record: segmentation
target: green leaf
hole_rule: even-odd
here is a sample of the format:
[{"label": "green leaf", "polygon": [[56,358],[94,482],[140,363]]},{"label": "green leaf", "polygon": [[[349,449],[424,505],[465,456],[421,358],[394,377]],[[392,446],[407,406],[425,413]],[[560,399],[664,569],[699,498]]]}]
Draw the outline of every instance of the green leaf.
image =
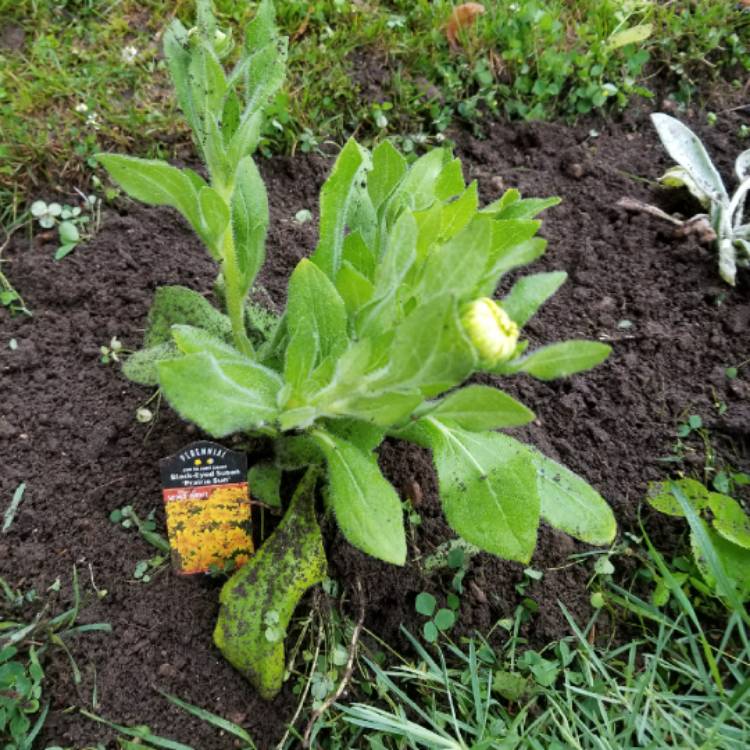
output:
[{"label": "green leaf", "polygon": [[151,386],[158,385],[157,363],[161,361],[174,358],[180,352],[172,341],[159,344],[137,351],[130,355],[122,364],[123,375],[129,380],[142,385]]},{"label": "green leaf", "polygon": [[719,174],[700,140],[689,128],[673,117],[660,113],[655,113],[650,116],[664,146],[671,157],[690,174],[694,183],[706,194],[712,197],[714,201],[725,202],[729,200],[723,183]]},{"label": "green leaf", "polygon": [[423,400],[423,396],[419,390],[389,391],[375,395],[353,395],[340,401],[337,413],[349,415],[357,419],[383,427],[391,427],[399,424],[406,420]]},{"label": "green leaf", "polygon": [[[716,531],[725,539],[734,544],[750,550],[750,519],[737,501],[730,497],[719,493],[710,493],[708,500],[708,505],[713,515],[712,524]],[[747,576],[750,580],[750,571]]]},{"label": "green leaf", "polygon": [[[525,445],[537,472],[537,483],[541,504],[541,516],[552,526],[588,544],[604,546],[610,544],[614,539],[617,529],[615,518],[610,507],[597,491],[571,470],[547,457],[535,449]],[[502,436],[505,440],[517,442],[506,436]]]},{"label": "green leaf", "polygon": [[286,37],[276,37],[264,47],[256,51],[251,57],[246,79],[246,104],[243,117],[247,117],[261,111],[281,87],[285,79],[288,50],[288,42]]},{"label": "green leaf", "polygon": [[328,501],[334,512],[339,526],[347,540],[356,547],[377,558],[398,565],[404,565],[406,558],[406,540],[400,499],[391,485],[382,475],[373,455],[361,451],[350,443],[318,429],[313,436],[326,457],[329,481]]},{"label": "green leaf", "polygon": [[527,680],[521,675],[511,672],[502,670],[498,670],[493,674],[492,690],[507,700],[512,702],[516,702],[520,701],[527,689]]},{"label": "green leaf", "polygon": [[609,345],[597,342],[580,340],[571,340],[543,347],[533,352],[522,359],[509,364],[514,372],[525,372],[540,380],[551,380],[567,376],[591,369],[601,363],[609,356],[611,349]]},{"label": "green leaf", "polygon": [[347,217],[355,191],[355,183],[363,163],[363,155],[359,145],[351,138],[339,154],[332,171],[322,188],[320,196],[320,240],[311,260],[320,267],[329,278],[334,280],[340,267]]},{"label": "green leaf", "polygon": [[607,41],[607,46],[610,50],[614,50],[630,44],[638,44],[643,42],[651,36],[653,29],[653,24],[648,23],[639,24],[617,32],[610,35]]},{"label": "green leaf", "polygon": [[371,385],[375,389],[392,389],[405,390],[418,388],[427,396],[435,395],[463,381],[471,372],[475,364],[475,358],[472,348],[463,335],[455,300],[448,294],[416,310],[400,324],[396,332],[390,353],[390,363],[382,378]]},{"label": "green leaf", "polygon": [[377,209],[391,194],[402,179],[407,170],[406,160],[388,140],[381,142],[372,152],[373,169],[368,176],[367,188],[374,207]]},{"label": "green leaf", "polygon": [[235,432],[268,428],[278,415],[276,397],[282,382],[276,373],[251,361],[237,362],[219,362],[211,355],[202,353],[186,355],[178,359],[162,361],[157,364],[160,385],[167,400],[183,418],[194,423],[214,437],[222,437]]},{"label": "green leaf", "polygon": [[451,427],[429,417],[422,421],[429,423],[433,456],[438,475],[441,500],[449,524],[464,539],[482,549],[507,559],[527,563],[531,558],[535,546],[540,510],[540,497],[537,489],[536,470],[524,445],[509,443],[505,437],[495,433],[474,433]]},{"label": "green leaf", "polygon": [[[457,235],[461,230],[465,228],[476,215],[478,206],[478,185],[475,180],[456,200],[444,206],[441,215],[441,223],[440,236],[443,241],[449,240]],[[485,259],[477,259],[477,263],[483,263]],[[472,258],[474,252],[472,248]]]},{"label": "green leaf", "polygon": [[697,512],[709,505],[709,491],[702,483],[690,478],[683,479],[649,483],[646,500],[652,507],[661,512],[675,517],[684,517],[682,506],[672,492],[672,485],[676,485],[690,502]]},{"label": "green leaf", "polygon": [[247,478],[250,495],[256,498],[270,506],[276,508],[281,508],[280,486],[281,480],[281,469],[273,464],[266,462],[256,463],[248,472]]},{"label": "green leaf", "polygon": [[259,4],[254,17],[245,27],[245,43],[247,52],[252,53],[274,40],[277,34],[275,15],[275,6],[273,0],[262,0]]},{"label": "green leaf", "polygon": [[[432,247],[424,263],[422,274],[414,293],[419,298],[420,303],[424,304],[441,295],[450,293],[460,300],[473,298],[482,277],[489,253],[492,229],[492,219],[478,214],[467,226],[449,241],[438,247]],[[466,263],[467,248],[471,248],[471,263]],[[456,269],[462,269],[457,274]]]},{"label": "green leaf", "polygon": [[266,637],[266,617],[271,611],[278,615],[278,628],[285,633],[295,608],[305,591],[311,586],[322,581],[326,574],[326,561],[322,537],[315,513],[315,487],[318,470],[310,468],[301,482],[287,512],[278,527],[251,560],[232,576],[223,587],[220,596],[221,607],[214,635],[214,641],[227,660],[250,680],[264,699],[276,696],[282,687],[285,665],[283,639],[271,641]]},{"label": "green leaf", "polygon": [[231,201],[231,217],[237,263],[242,279],[242,288],[248,293],[265,259],[265,242],[269,219],[268,201],[265,185],[251,156],[246,156],[238,163],[235,178],[235,185]]},{"label": "green leaf", "polygon": [[80,235],[76,226],[72,221],[64,221],[59,224],[58,231],[60,242],[65,245],[74,244],[80,241]]},{"label": "green leaf", "polygon": [[216,336],[203,329],[192,326],[176,324],[172,326],[171,331],[174,341],[178,348],[183,354],[206,353],[213,355],[218,360],[244,360],[244,356],[236,349],[223,339]]},{"label": "green leaf", "polygon": [[[522,220],[524,221],[533,219],[540,213],[548,208],[558,205],[562,200],[558,197],[544,198],[519,199],[497,206],[493,216],[497,220]],[[486,207],[485,212],[492,207]]]},{"label": "green leaf", "polygon": [[222,258],[219,244],[229,223],[230,217],[229,208],[224,200],[214,188],[205,186],[200,189],[198,196],[201,221],[203,229],[202,233],[215,260],[219,260]]},{"label": "green leaf", "polygon": [[564,272],[550,272],[534,274],[524,277],[515,283],[508,294],[502,301],[502,306],[511,318],[522,328],[533,316],[546,300],[552,297],[566,280],[568,275]]},{"label": "green leaf", "polygon": [[370,301],[374,292],[374,288],[372,282],[357,270],[348,261],[344,261],[336,277],[336,287],[344,302],[348,312],[353,316]]},{"label": "green leaf", "polygon": [[381,443],[385,436],[385,430],[370,423],[355,419],[329,419],[324,422],[327,431],[342,439],[355,445],[361,452],[368,453],[374,451]]},{"label": "green leaf", "polygon": [[433,595],[427,592],[420,592],[415,599],[415,610],[417,613],[427,617],[432,617],[433,614],[437,606],[437,600]]},{"label": "green leaf", "polygon": [[437,640],[439,633],[435,624],[433,621],[427,621],[423,626],[423,636],[425,640],[429,643],[433,643]]},{"label": "green leaf", "polygon": [[316,365],[329,357],[337,358],[348,346],[346,307],[337,290],[322,270],[308,259],[302,259],[293,272],[289,284],[287,311],[287,326],[291,339],[287,352],[287,365],[285,375],[287,381],[298,387],[302,386]]},{"label": "green leaf", "polygon": [[190,87],[190,47],[187,30],[180,21],[175,19],[169,26],[164,35],[164,52],[168,65],[171,77],[180,107],[192,129],[197,133],[197,116],[193,105]]},{"label": "green leaf", "polygon": [[449,630],[455,624],[456,616],[452,610],[444,608],[442,608],[437,611],[434,618],[434,622],[437,628],[441,631]]},{"label": "green leaf", "polygon": [[148,317],[147,331],[143,341],[146,348],[173,341],[171,327],[176,324],[184,324],[196,327],[227,341],[231,340],[231,324],[228,317],[219,312],[200,294],[188,288],[180,286],[164,286],[157,289]]},{"label": "green leaf", "polygon": [[198,234],[203,237],[203,233],[198,202],[198,194],[192,179],[182,171],[160,160],[149,160],[121,155],[100,153],[96,155],[96,159],[108,172],[111,178],[121,186],[131,197],[151,205],[166,205],[177,209],[190,223]]},{"label": "green leaf", "polygon": [[507,394],[493,387],[480,385],[470,385],[458,390],[434,404],[425,403],[425,412],[443,422],[450,422],[465,430],[476,432],[523,425],[533,420],[535,416],[533,412]]}]

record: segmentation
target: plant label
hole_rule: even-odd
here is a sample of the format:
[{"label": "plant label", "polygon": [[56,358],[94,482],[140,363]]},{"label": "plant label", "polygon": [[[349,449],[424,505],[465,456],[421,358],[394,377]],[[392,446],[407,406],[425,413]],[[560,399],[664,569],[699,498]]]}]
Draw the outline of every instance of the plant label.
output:
[{"label": "plant label", "polygon": [[215,569],[224,570],[229,564],[236,568],[244,564],[253,553],[250,504],[247,480],[247,458],[244,453],[230,450],[214,442],[198,441],[187,446],[177,453],[162,460],[160,467],[168,534],[174,568],[177,573],[185,575],[210,572]]}]

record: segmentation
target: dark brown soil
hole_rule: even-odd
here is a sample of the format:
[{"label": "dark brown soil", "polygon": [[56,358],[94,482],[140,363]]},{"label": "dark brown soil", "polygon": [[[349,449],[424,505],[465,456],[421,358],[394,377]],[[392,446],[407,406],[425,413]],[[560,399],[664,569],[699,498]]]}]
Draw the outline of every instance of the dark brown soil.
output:
[{"label": "dark brown soil", "polygon": [[[244,724],[264,749],[280,737],[297,701],[288,689],[270,705],[262,702],[210,643],[217,610],[217,583],[163,572],[147,585],[131,580],[135,562],[153,555],[145,541],[110,524],[109,512],[130,503],[144,514],[154,507],[162,524],[158,461],[195,437],[166,407],[151,431],[133,418],[150,393],[123,380],[116,367],[99,364],[99,347],[116,334],[130,349],[139,345],[150,300],[158,285],[180,283],[208,293],[215,272],[211,261],[181,220],[171,212],[124,202],[120,212],[108,211],[97,237],[61,262],[54,262],[50,243],[18,241],[9,249],[6,270],[35,314],[32,318],[0,316],[0,442],[4,468],[0,485],[3,510],[18,482],[27,481],[26,497],[8,535],[0,537],[0,573],[11,585],[43,592],[59,576],[66,583],[75,564],[90,598],[81,621],[107,621],[114,627],[111,635],[88,635],[71,644],[85,679],[76,689],[64,660],[50,662],[53,708],[44,737],[49,743],[80,747],[110,737],[104,728],[64,709],[70,706],[90,707],[95,683],[100,714],[124,724],[147,723],[157,732],[204,750],[225,750],[229,741],[166,703],[154,688],[166,690]],[[493,199],[504,186],[519,186],[525,195],[562,195],[563,205],[547,212],[543,233],[550,241],[549,252],[534,270],[566,269],[571,279],[526,330],[533,344],[580,336],[613,342],[614,355],[594,372],[546,385],[523,377],[502,384],[537,411],[537,422],[517,434],[586,477],[611,503],[624,530],[637,528],[636,512],[647,482],[664,476],[671,467],[658,459],[670,453],[679,419],[696,412],[711,429],[720,460],[749,468],[750,366],[730,381],[723,370],[750,357],[750,284],[747,277],[732,291],[718,279],[714,254],[693,240],[674,240],[669,226],[643,215],[630,215],[614,206],[623,195],[653,201],[652,187],[634,177],[656,178],[668,163],[645,116],[636,114],[618,125],[599,121],[572,128],[554,125],[496,125],[485,142],[458,135],[467,176],[478,179],[484,200]],[[292,217],[301,208],[316,210],[317,194],[329,165],[324,159],[275,159],[264,164],[273,214],[268,263],[261,277],[273,305],[282,305],[289,271],[315,245],[316,223],[297,224]],[[442,591],[439,577],[427,581],[414,563],[399,571],[364,557],[329,528],[330,572],[346,588],[359,575],[367,602],[367,626],[400,649],[399,624],[419,630],[412,602],[420,590]],[[565,566],[568,555],[583,548],[561,534],[542,527],[533,566],[546,574],[526,592],[541,605],[527,635],[539,642],[567,633],[558,601],[582,621],[588,616],[587,565]],[[422,524],[415,528],[411,558],[430,552],[451,535],[442,518],[428,457],[422,450],[386,443],[381,452],[382,467],[403,495],[420,485]],[[462,600],[461,630],[485,629],[517,607],[523,567],[481,555],[473,560],[466,581],[474,583]],[[739,114],[715,128],[699,128],[726,177],[738,150]],[[680,529],[654,523],[655,540],[668,551],[674,549]],[[694,439],[685,469],[703,466],[702,443]],[[106,596],[95,603],[89,571]]]}]

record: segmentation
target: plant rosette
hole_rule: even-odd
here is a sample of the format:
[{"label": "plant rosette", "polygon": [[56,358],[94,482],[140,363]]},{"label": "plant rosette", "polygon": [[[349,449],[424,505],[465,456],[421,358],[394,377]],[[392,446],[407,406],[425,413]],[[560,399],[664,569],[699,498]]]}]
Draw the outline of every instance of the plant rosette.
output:
[{"label": "plant rosette", "polygon": [[198,28],[188,31],[175,20],[165,37],[165,51],[182,109],[190,123],[211,180],[163,162],[102,153],[98,160],[127,194],[148,203],[173,206],[191,223],[220,267],[220,291],[226,314],[186,287],[157,289],[142,350],[126,359],[123,373],[136,382],[157,386],[176,412],[215,439],[239,433],[268,440],[274,458],[253,468],[252,492],[276,507],[282,472],[307,470],[278,528],[223,588],[215,640],[225,655],[268,698],[280,691],[284,673],[284,634],[303,591],[325,578],[326,560],[314,497],[322,487],[325,508],[350,543],[373,557],[402,566],[408,557],[401,499],[378,467],[376,450],[386,436],[416,443],[431,450],[438,477],[440,498],[448,523],[462,538],[481,549],[524,564],[531,560],[541,519],[589,544],[608,545],[617,531],[612,511],[599,494],[575,473],[499,430],[526,424],[536,417],[530,409],[496,387],[467,383],[474,373],[554,379],[590,369],[605,360],[611,349],[603,343],[577,340],[554,343],[529,352],[522,328],[567,279],[564,272],[535,273],[518,279],[500,301],[492,299],[502,277],[542,256],[546,248],[536,216],[559,199],[523,199],[516,189],[482,208],[476,182],[466,185],[460,162],[445,148],[431,150],[411,163],[386,140],[370,152],[351,139],[342,149],[320,194],[319,242],[312,256],[301,260],[290,276],[286,309],[277,316],[247,300],[265,256],[268,204],[265,188],[251,155],[257,145],[264,107],[283,81],[286,41],[277,36],[272,3],[264,0],[247,30],[238,63],[228,74],[222,66],[226,38],[217,46],[217,28],[208,2],[198,2]]}]

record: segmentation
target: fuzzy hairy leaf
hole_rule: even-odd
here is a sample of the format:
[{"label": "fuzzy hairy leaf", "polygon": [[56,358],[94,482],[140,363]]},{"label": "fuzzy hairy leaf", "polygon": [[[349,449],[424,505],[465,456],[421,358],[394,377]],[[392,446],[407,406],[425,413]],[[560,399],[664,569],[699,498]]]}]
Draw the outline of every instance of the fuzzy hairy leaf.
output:
[{"label": "fuzzy hairy leaf", "polygon": [[251,156],[246,156],[238,163],[235,178],[235,185],[231,201],[231,217],[237,265],[242,278],[242,284],[245,294],[249,291],[265,259],[265,242],[269,219],[268,199],[264,183]]},{"label": "fuzzy hairy leaf", "polygon": [[550,272],[534,274],[524,277],[515,283],[508,294],[502,301],[502,306],[511,318],[521,327],[525,325],[548,299],[553,296],[567,279],[567,272]]},{"label": "fuzzy hairy leaf", "polygon": [[699,138],[686,126],[677,119],[663,113],[654,113],[650,117],[665,148],[671,157],[690,174],[691,178],[703,192],[718,201],[728,201],[726,190],[719,174]]},{"label": "fuzzy hairy leaf", "polygon": [[170,404],[184,419],[193,422],[210,435],[217,438],[241,431],[266,429],[276,419],[278,412],[276,397],[282,382],[276,373],[249,360],[239,361],[220,361],[208,353],[187,354],[181,358],[158,362],[157,367],[159,381],[163,394]]},{"label": "fuzzy hairy leaf", "polygon": [[173,342],[165,342],[139,350],[130,355],[122,364],[122,372],[127,379],[140,385],[153,386],[158,385],[158,373],[156,367],[157,363],[163,360],[175,358],[179,351]]},{"label": "fuzzy hairy leaf", "polygon": [[157,289],[149,312],[147,329],[144,339],[144,347],[150,347],[172,341],[171,327],[176,324],[183,324],[202,329],[215,336],[226,341],[231,341],[231,324],[228,318],[211,305],[202,295],[188,288],[180,286],[164,286]]},{"label": "fuzzy hairy leaf", "polygon": [[[535,449],[525,446],[528,449],[537,472],[537,485],[541,501],[541,516],[552,526],[580,540],[593,545],[608,545],[613,541],[617,530],[615,519],[610,507],[597,491],[571,470],[547,457]],[[513,440],[505,435],[505,440]]]},{"label": "fuzzy hairy leaf", "polygon": [[339,526],[346,539],[356,547],[377,558],[398,565],[404,565],[406,558],[406,540],[400,499],[391,485],[383,476],[373,455],[362,451],[349,442],[329,433],[318,430],[312,435],[326,457],[329,478],[328,501],[334,512]]},{"label": "fuzzy hairy leaf", "polygon": [[[327,567],[323,542],[315,511],[315,486],[319,470],[309,469],[298,487],[288,511],[275,531],[252,558],[224,584],[220,597],[221,608],[214,632],[214,641],[227,660],[251,681],[263,698],[271,699],[281,690],[285,666],[283,638],[296,606],[307,588],[324,580]],[[267,632],[267,622],[271,616],[282,636]]]},{"label": "fuzzy hairy leaf", "polygon": [[330,279],[335,280],[341,264],[346,221],[355,190],[355,181],[358,177],[364,160],[361,147],[351,138],[339,154],[332,171],[322,188],[320,198],[320,214],[319,243],[311,259],[319,266]]},{"label": "fuzzy hairy leaf", "polygon": [[525,372],[540,380],[551,380],[567,376],[593,368],[605,360],[611,352],[611,346],[602,343],[582,340],[571,340],[546,346],[534,351],[520,360],[509,364],[512,372]]},{"label": "fuzzy hairy leaf", "polygon": [[437,420],[428,417],[425,421],[429,423],[434,463],[438,474],[441,501],[449,524],[462,538],[482,549],[505,558],[525,563],[530,560],[535,546],[540,512],[540,499],[536,479],[536,471],[526,447],[519,443],[513,444],[497,433],[475,433],[451,427]]},{"label": "fuzzy hairy leaf", "polygon": [[188,176],[185,172],[160,160],[150,160],[122,155],[98,153],[95,158],[105,168],[113,180],[117,183],[132,197],[150,205],[164,205],[174,207],[189,221],[193,228],[202,238],[206,236],[202,225],[197,191],[192,177]]},{"label": "fuzzy hairy leaf", "polygon": [[437,418],[442,422],[450,422],[465,430],[478,432],[523,425],[533,420],[535,416],[533,412],[507,394],[495,388],[481,385],[470,385],[452,393],[433,405],[427,402],[425,406],[429,415]]}]

